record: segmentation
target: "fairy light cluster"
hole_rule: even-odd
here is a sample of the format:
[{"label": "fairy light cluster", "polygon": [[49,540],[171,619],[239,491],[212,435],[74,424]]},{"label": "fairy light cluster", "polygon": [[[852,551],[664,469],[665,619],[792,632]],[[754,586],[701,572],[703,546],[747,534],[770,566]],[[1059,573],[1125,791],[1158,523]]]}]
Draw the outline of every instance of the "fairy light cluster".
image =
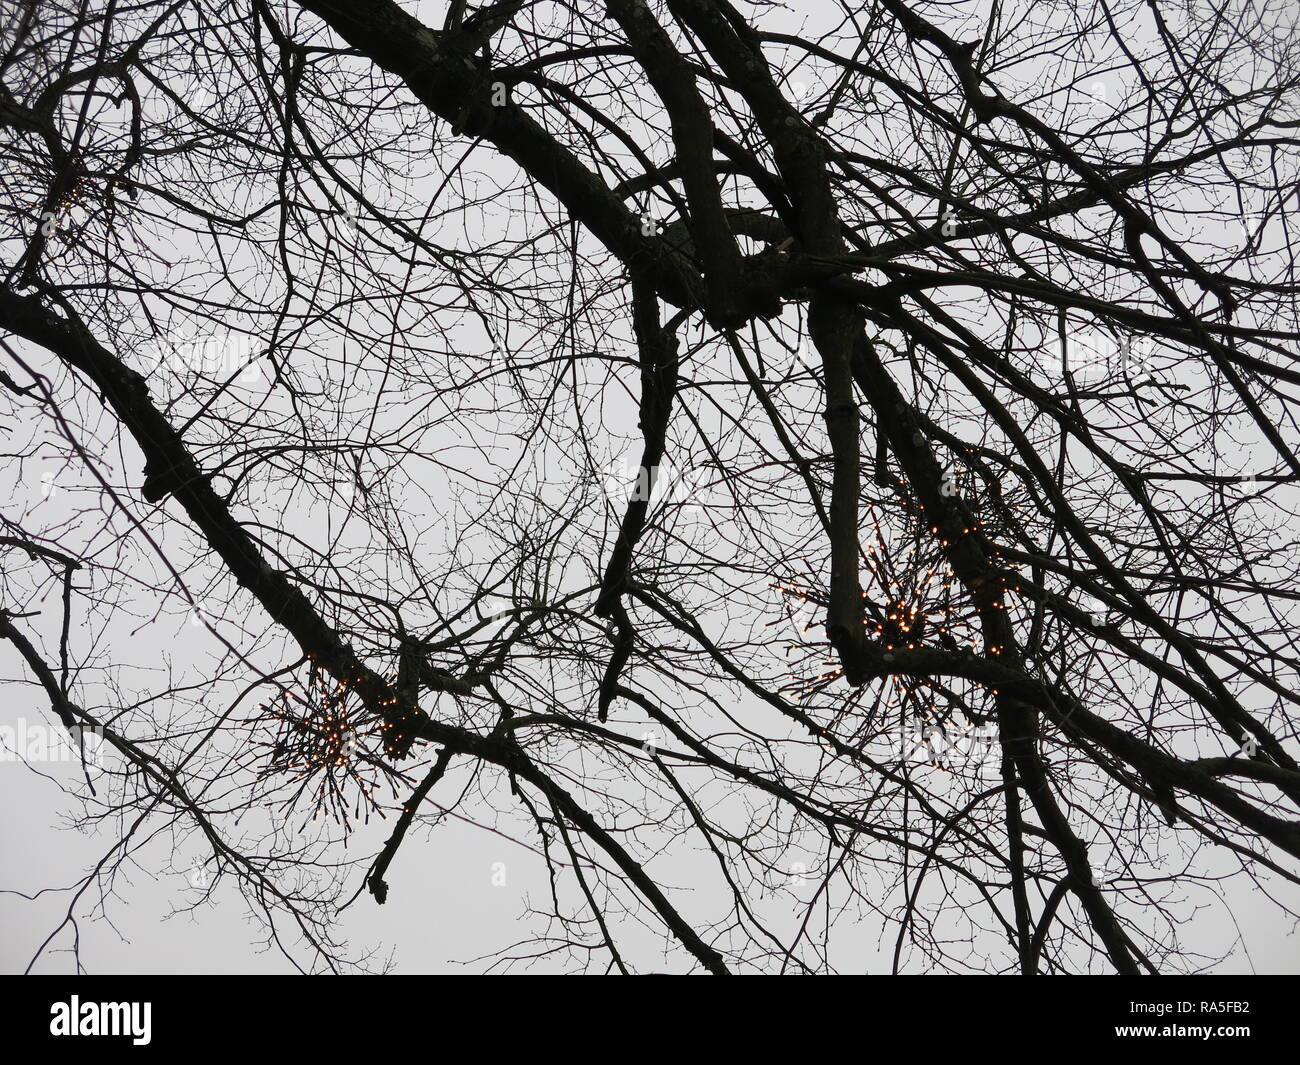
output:
[{"label": "fairy light cluster", "polygon": [[55,205],[54,210],[57,216],[61,217],[74,209],[82,205],[86,194],[92,183],[89,177],[81,174]]},{"label": "fairy light cluster", "polygon": [[883,645],[886,651],[914,649],[928,644],[954,650],[960,642],[973,648],[978,640],[977,614],[938,545],[908,521],[902,536],[891,538],[878,519],[873,522],[874,539],[862,555],[864,621],[868,637]]},{"label": "fairy light cluster", "polygon": [[[895,495],[876,503],[872,538],[862,551],[860,565],[865,637],[889,654],[928,647],[953,653],[967,651],[1001,657],[1005,649],[999,645],[985,647],[980,608],[957,578],[947,556],[956,539],[978,534],[991,561],[998,559],[982,520],[970,519],[946,537],[919,501]],[[948,754],[928,751],[924,760],[941,770],[973,730],[989,721],[996,690],[980,682],[953,677],[931,678],[895,674],[838,698],[819,739],[832,732],[844,743],[856,743],[898,728],[898,735],[935,734],[957,738]],[[824,630],[826,600],[817,578],[810,574],[806,581],[785,581],[772,584],[787,599],[791,615],[810,620],[786,647],[787,673],[780,691],[805,703],[831,688],[842,672],[835,664]],[[1007,592],[1017,590],[1013,579],[984,608],[1007,609]],[[991,508],[995,517],[1007,507],[1003,505]],[[1001,533],[1002,520],[992,521]]]},{"label": "fairy light cluster", "polygon": [[274,727],[274,738],[260,743],[271,752],[259,778],[287,777],[293,786],[282,804],[286,818],[304,799],[313,812],[313,820],[324,814],[348,829],[354,821],[378,809],[376,767],[363,746],[362,722],[368,716],[355,692],[355,685],[337,682],[311,660],[303,692],[283,688],[271,703],[259,706],[259,713]]}]

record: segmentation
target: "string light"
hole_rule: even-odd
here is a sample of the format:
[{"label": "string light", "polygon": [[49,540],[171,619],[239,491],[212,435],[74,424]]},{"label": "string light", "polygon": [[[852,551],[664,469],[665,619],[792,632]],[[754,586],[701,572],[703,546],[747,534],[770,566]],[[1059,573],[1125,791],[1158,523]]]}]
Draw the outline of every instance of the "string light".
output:
[{"label": "string light", "polygon": [[[365,756],[364,721],[369,718],[355,690],[358,682],[334,681],[319,667],[314,656],[309,655],[307,684],[301,694],[290,688],[282,689],[272,702],[258,707],[262,718],[271,722],[275,730],[274,739],[258,742],[271,753],[259,775],[260,780],[284,776],[298,784],[282,802],[285,820],[305,798],[315,821],[323,814],[350,830],[353,821],[374,812],[384,816],[374,795],[378,787],[376,761]],[[381,730],[389,728],[388,722],[381,722]]]},{"label": "string light", "polygon": [[[1009,594],[1021,592],[1021,573],[1014,568],[1002,569],[989,584],[993,597],[980,590],[973,596],[957,578],[948,555],[975,539],[975,546],[989,559],[999,558],[993,538],[1010,534],[1003,521],[1008,494],[1004,490],[995,519],[961,519],[959,510],[937,521],[918,500],[893,495],[878,502],[872,532],[861,554],[863,636],[881,651],[887,670],[902,652],[935,649],[955,654],[984,653],[994,659],[1006,656],[1005,644],[985,644],[985,625],[991,612],[1007,611]],[[839,667],[826,672],[819,663],[829,640],[808,635],[817,625],[805,624],[785,648],[789,663],[781,693],[794,695],[810,714],[825,706],[823,739],[828,733],[844,745],[869,735],[881,713],[887,721],[896,716],[900,725],[922,721],[926,727],[957,728],[962,736],[989,719],[998,689],[963,677],[918,676],[905,673],[886,673],[877,683],[849,689],[831,687],[843,674]],[[825,609],[828,601],[819,579],[812,575],[805,581],[782,580],[771,585],[799,609],[809,604]],[[882,508],[890,508],[904,520],[881,525]],[[961,500],[973,508],[981,505],[975,491],[962,494]],[[815,671],[808,668],[815,657],[819,662]]]}]

